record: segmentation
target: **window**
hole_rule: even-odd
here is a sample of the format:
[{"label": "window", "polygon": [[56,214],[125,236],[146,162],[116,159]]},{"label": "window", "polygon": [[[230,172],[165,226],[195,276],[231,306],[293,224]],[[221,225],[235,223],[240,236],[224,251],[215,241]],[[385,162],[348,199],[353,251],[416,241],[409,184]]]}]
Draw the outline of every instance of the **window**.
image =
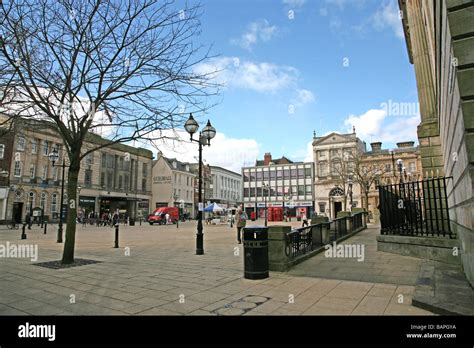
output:
[{"label": "window", "polygon": [[46,192],[42,192],[40,196],[40,207],[43,211],[44,212],[45,212],[47,199],[47,194]]},{"label": "window", "polygon": [[277,170],[277,179],[282,179],[283,173],[283,171],[281,170]]},{"label": "window", "polygon": [[21,162],[19,161],[15,161],[14,168],[14,176],[17,177],[21,177]]},{"label": "window", "polygon": [[36,170],[35,164],[30,164],[30,178],[33,179],[35,178],[35,168]]},{"label": "window", "polygon": [[85,177],[84,182],[85,186],[91,186],[92,184],[92,170],[88,169],[86,169],[85,172]]},{"label": "window", "polygon": [[391,164],[390,163],[386,163],[385,166],[385,170],[386,172],[390,172],[391,170]]},{"label": "window", "polygon": [[290,169],[284,169],[284,179],[289,179],[290,177]]},{"label": "window", "polygon": [[53,179],[54,181],[58,181],[58,167],[53,167]]},{"label": "window", "polygon": [[5,146],[4,144],[0,144],[0,159],[3,159],[4,158]]},{"label": "window", "polygon": [[244,197],[249,197],[249,188],[244,188]]},{"label": "window", "polygon": [[255,188],[250,188],[250,197],[255,197]]},{"label": "window", "polygon": [[262,193],[263,191],[261,187],[258,187],[257,190],[257,197],[263,197]]},{"label": "window", "polygon": [[291,171],[291,178],[294,179],[298,178],[298,173],[297,168],[292,168]]},{"label": "window", "polygon": [[305,193],[305,186],[301,185],[299,185],[298,188],[298,195],[304,195]]},{"label": "window", "polygon": [[276,171],[274,170],[270,170],[270,178],[271,180],[275,180],[276,178]]},{"label": "window", "polygon": [[269,171],[264,171],[263,174],[263,180],[265,181],[269,181],[270,179],[270,175]]},{"label": "window", "polygon": [[312,174],[311,168],[306,167],[305,170],[305,174],[306,178],[311,178],[311,174]]},{"label": "window", "polygon": [[129,186],[129,177],[130,176],[126,175],[124,177],[124,189],[127,190],[128,190]]},{"label": "window", "polygon": [[47,180],[47,179],[48,166],[47,165],[43,165],[42,170],[42,179],[43,181]]},{"label": "window", "polygon": [[248,171],[244,171],[244,182],[248,182],[249,180],[249,173]]},{"label": "window", "polygon": [[312,193],[312,186],[310,185],[306,185],[306,194],[309,195]]},{"label": "window", "polygon": [[58,195],[55,193],[53,193],[51,199],[51,212],[53,213],[57,213],[58,211],[58,205],[57,207],[58,201]]},{"label": "window", "polygon": [[148,179],[144,178],[142,180],[142,191],[147,191],[147,180]]},{"label": "window", "polygon": [[38,150],[38,141],[37,139],[33,139],[31,142],[31,153],[33,154],[37,154]]},{"label": "window", "polygon": [[324,177],[327,176],[328,173],[327,168],[327,164],[326,162],[323,162],[319,163],[319,175],[320,177]]},{"label": "window", "polygon": [[86,164],[88,165],[92,165],[94,162],[94,157],[93,153],[91,153],[87,155],[86,158]]},{"label": "window", "polygon": [[107,155],[107,168],[113,169],[114,167],[114,156],[112,155]]},{"label": "window", "polygon": [[142,171],[143,177],[147,177],[148,173],[148,165],[145,163],[143,163]]},{"label": "window", "polygon": [[102,168],[105,168],[106,167],[106,163],[107,155],[104,153],[102,153],[101,158],[101,164]]},{"label": "window", "polygon": [[409,172],[413,173],[416,172],[416,166],[415,162],[409,162]]},{"label": "window", "polygon": [[263,172],[261,171],[257,171],[256,175],[257,181],[262,181],[263,179]]},{"label": "window", "polygon": [[23,136],[19,136],[18,139],[17,146],[17,150],[22,151],[24,151],[25,147],[25,142],[26,144],[25,138]]},{"label": "window", "polygon": [[34,206],[35,197],[35,193],[33,192],[29,192],[28,197],[26,210],[28,213],[31,212],[30,209],[31,208]]},{"label": "window", "polygon": [[108,172],[107,175],[107,188],[111,188],[113,184],[113,174],[112,172]]},{"label": "window", "polygon": [[292,186],[291,189],[291,193],[292,195],[296,195],[297,193],[297,191],[298,187],[296,186]]},{"label": "window", "polygon": [[43,155],[47,156],[49,153],[49,142],[47,140],[43,140],[43,142],[42,151]]},{"label": "window", "polygon": [[119,176],[118,185],[118,189],[122,189],[122,185],[123,183],[122,181],[123,179],[121,175]]}]

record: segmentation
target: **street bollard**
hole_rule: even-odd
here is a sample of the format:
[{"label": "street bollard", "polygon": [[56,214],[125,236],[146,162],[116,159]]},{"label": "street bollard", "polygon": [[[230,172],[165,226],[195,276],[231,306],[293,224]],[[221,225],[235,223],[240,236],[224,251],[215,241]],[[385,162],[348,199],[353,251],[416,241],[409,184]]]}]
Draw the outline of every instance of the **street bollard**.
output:
[{"label": "street bollard", "polygon": [[116,224],[115,227],[115,244],[114,248],[119,248],[119,224]]},{"label": "street bollard", "polygon": [[44,225],[44,234],[47,234],[47,223],[45,220]]},{"label": "street bollard", "polygon": [[178,229],[179,226],[179,217],[176,221],[176,225]]},{"label": "street bollard", "polygon": [[26,225],[28,224],[24,223],[22,229],[21,239],[27,239],[27,236],[25,231],[26,227]]}]

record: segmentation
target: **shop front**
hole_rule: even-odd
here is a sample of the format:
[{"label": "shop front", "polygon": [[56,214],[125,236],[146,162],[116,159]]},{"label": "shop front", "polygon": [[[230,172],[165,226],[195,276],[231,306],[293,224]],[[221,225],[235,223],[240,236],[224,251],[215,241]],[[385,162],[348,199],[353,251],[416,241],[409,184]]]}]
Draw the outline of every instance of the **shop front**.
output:
[{"label": "shop front", "polygon": [[313,214],[314,211],[313,202],[307,202],[309,201],[305,202],[294,202],[289,204],[287,203],[284,208],[285,214],[290,218],[297,218],[302,216],[305,215],[310,219]]},{"label": "shop front", "polygon": [[88,216],[90,212],[95,212],[96,197],[84,196],[80,196],[79,199],[79,207],[78,212],[82,212],[86,218]]}]

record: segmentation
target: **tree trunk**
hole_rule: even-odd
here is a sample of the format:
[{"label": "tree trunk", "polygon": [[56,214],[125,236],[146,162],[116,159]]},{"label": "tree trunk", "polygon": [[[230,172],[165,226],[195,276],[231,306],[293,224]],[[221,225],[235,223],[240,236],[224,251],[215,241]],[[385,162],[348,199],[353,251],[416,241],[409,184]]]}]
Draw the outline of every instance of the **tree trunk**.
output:
[{"label": "tree trunk", "polygon": [[367,218],[368,223],[370,219],[369,218],[368,200],[368,191],[365,191],[365,203],[366,207],[365,207],[367,215],[366,214]]},{"label": "tree trunk", "polygon": [[68,199],[67,203],[68,207],[68,211],[66,223],[66,230],[65,241],[62,260],[61,264],[70,264],[74,262],[75,240],[77,209],[78,202],[77,197],[77,188],[80,165],[79,155],[73,153],[70,159],[70,165],[68,170],[68,174],[67,195]]}]

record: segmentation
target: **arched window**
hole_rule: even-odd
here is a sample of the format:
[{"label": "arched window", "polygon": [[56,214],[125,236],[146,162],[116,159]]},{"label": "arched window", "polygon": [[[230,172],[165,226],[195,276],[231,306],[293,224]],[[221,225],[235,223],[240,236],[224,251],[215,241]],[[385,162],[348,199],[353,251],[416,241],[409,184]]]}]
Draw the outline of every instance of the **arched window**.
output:
[{"label": "arched window", "polygon": [[53,193],[51,199],[51,213],[57,213],[58,211],[58,195],[57,193]]},{"label": "arched window", "polygon": [[329,196],[333,197],[340,196],[344,196],[344,192],[341,187],[336,187],[334,188],[330,191]]},{"label": "arched window", "polygon": [[35,192],[31,191],[28,193],[27,204],[26,211],[29,213],[31,213],[31,208],[33,208],[35,203],[35,199],[36,195]]},{"label": "arched window", "polygon": [[47,194],[46,192],[42,192],[40,196],[40,207],[43,211],[44,213],[46,209],[47,199]]}]

